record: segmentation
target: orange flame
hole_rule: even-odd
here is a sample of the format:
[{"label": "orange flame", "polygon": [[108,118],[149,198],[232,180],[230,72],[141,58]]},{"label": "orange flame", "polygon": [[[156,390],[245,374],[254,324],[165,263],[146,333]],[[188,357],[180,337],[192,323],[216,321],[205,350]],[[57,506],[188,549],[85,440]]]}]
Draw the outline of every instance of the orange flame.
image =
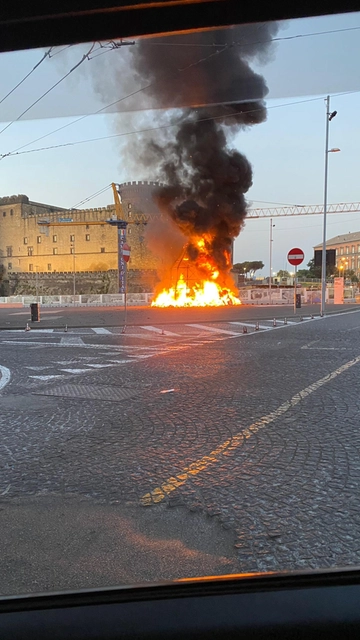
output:
[{"label": "orange flame", "polygon": [[227,288],[221,288],[219,284],[213,281],[205,280],[190,287],[186,283],[183,275],[181,275],[175,287],[164,288],[151,303],[151,306],[160,307],[197,307],[214,306],[237,305],[241,304],[240,300]]},{"label": "orange flame", "polygon": [[[161,290],[152,302],[151,306],[160,307],[198,307],[213,306],[240,305],[241,303],[234,293],[235,288],[229,274],[231,266],[230,254],[226,253],[225,257],[226,265],[224,272],[220,273],[211,252],[212,238],[209,233],[201,237],[193,237],[185,250],[184,254],[177,268],[176,282],[169,287],[163,285]],[[195,248],[196,258],[191,257],[193,252]],[[187,273],[187,279],[182,272],[183,268]],[[189,269],[191,274],[189,285]]]}]

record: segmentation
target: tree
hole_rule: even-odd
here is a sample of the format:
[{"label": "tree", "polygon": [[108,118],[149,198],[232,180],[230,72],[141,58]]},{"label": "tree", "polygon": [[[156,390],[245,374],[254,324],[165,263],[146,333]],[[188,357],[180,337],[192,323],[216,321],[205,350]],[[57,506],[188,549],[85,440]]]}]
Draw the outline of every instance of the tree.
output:
[{"label": "tree", "polygon": [[291,277],[289,271],[285,270],[279,270],[277,274],[277,277],[282,278],[289,278]]},{"label": "tree", "polygon": [[356,275],[355,271],[353,270],[348,270],[344,271],[344,278],[345,280],[349,280],[354,283],[355,283],[359,282],[359,278]]},{"label": "tree", "polygon": [[253,277],[256,271],[264,268],[264,263],[261,261],[247,261],[243,262],[234,264],[232,269],[236,272],[242,274],[250,274],[251,277]]}]

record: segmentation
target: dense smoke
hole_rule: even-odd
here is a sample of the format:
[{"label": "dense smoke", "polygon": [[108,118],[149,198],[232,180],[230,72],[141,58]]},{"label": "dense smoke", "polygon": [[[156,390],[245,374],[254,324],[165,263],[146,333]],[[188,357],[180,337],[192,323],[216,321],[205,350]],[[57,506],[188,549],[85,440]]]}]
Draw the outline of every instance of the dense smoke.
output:
[{"label": "dense smoke", "polygon": [[238,151],[230,147],[230,136],[234,136],[240,129],[265,121],[266,111],[264,99],[268,91],[264,78],[250,68],[249,59],[265,62],[271,50],[271,42],[278,29],[274,22],[151,40],[143,40],[132,49],[133,67],[143,83],[151,84],[146,92],[154,108],[182,108],[177,124],[162,132],[154,139],[142,139],[141,162],[157,169],[157,178],[167,185],[157,190],[156,198],[162,212],[172,220],[189,241],[188,256],[195,264],[199,253],[193,236],[206,237],[206,247],[220,273],[229,271],[229,253],[233,239],[239,234],[247,211],[245,195],[252,184],[252,168],[247,159]]}]

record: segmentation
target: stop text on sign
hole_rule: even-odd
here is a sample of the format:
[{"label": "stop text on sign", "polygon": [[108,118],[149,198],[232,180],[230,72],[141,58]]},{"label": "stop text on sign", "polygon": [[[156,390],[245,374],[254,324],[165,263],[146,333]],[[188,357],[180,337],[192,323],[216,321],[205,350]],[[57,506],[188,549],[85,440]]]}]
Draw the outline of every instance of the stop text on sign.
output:
[{"label": "stop text on sign", "polygon": [[304,258],[304,253],[301,249],[297,248],[293,248],[288,252],[287,259],[290,264],[294,266],[298,266],[299,265],[303,262]]}]

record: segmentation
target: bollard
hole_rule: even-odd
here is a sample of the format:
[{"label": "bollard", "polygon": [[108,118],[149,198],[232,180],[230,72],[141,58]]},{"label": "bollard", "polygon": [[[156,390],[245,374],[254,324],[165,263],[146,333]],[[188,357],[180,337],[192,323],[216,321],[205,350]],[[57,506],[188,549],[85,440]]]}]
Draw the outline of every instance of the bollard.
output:
[{"label": "bollard", "polygon": [[161,335],[165,335],[164,329],[161,330]]},{"label": "bollard", "polygon": [[25,331],[30,331],[31,330],[28,323],[26,325]]},{"label": "bollard", "polygon": [[124,326],[121,333],[124,334],[125,334],[126,330],[126,325],[124,325]]},{"label": "bollard", "polygon": [[67,332],[68,330],[67,324],[66,323],[64,331]]},{"label": "bollard", "polygon": [[259,322],[256,322],[255,329],[255,331],[259,331]]},{"label": "bollard", "polygon": [[243,334],[247,334],[248,332],[247,327],[245,326],[243,326]]},{"label": "bollard", "polygon": [[312,313],[311,315],[311,319],[314,319],[314,315]]},{"label": "bollard", "polygon": [[273,327],[276,327],[277,326],[275,317],[273,320]]},{"label": "bollard", "polygon": [[303,316],[300,316],[300,320],[302,323],[303,319]]},{"label": "bollard", "polygon": [[284,318],[284,325],[287,325],[287,318]]}]

